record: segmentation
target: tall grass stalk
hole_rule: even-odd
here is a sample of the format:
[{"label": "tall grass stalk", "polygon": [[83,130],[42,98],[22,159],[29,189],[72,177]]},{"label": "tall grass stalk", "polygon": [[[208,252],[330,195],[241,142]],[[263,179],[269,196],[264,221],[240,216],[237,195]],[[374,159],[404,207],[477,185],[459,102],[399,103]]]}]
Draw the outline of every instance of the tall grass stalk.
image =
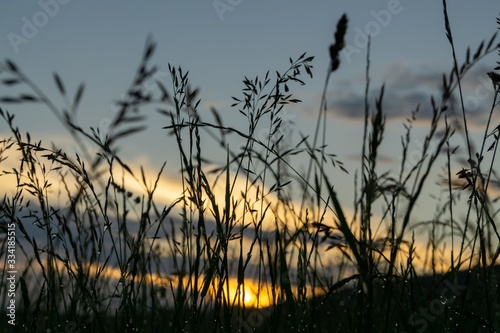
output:
[{"label": "tall grass stalk", "polygon": [[[496,36],[481,42],[472,57],[468,48],[464,63],[459,63],[445,0],[443,0],[444,29],[452,50],[451,72],[444,74],[440,95],[430,98],[431,111],[422,145],[414,149],[414,124],[421,119],[421,105],[407,106],[409,115],[404,124],[398,172],[383,170],[380,162],[386,129],[386,85],[381,85],[372,107],[370,102],[371,38],[367,46],[360,169],[354,173],[355,194],[352,217],[341,201],[341,189],[335,188],[338,168],[348,178],[346,167],[327,146],[329,85],[339,67],[348,21],[344,14],[337,24],[314,133],[296,135],[285,113],[290,105],[301,102],[291,93],[305,82],[304,73],[312,79],[313,57],[303,53],[283,70],[243,80],[242,96],[233,97],[233,104],[245,125],[225,124],[221,113],[212,107],[213,121],[202,116],[199,91],[191,86],[189,72],[169,64],[170,86],[154,78],[159,68],[150,64],[156,43],[148,37],[142,59],[127,91],[117,103],[117,111],[108,128],[82,128],[76,120],[85,85],[79,84],[72,98],[58,73],[53,82],[63,101],[61,108],[9,59],[2,64],[3,86],[28,90],[24,93],[0,97],[0,115],[10,134],[0,141],[1,184],[12,183],[11,189],[4,187],[0,204],[0,226],[3,231],[16,230],[17,310],[15,327],[1,320],[1,329],[34,332],[86,330],[136,332],[223,332],[246,331],[279,332],[420,332],[432,328],[441,331],[495,331],[500,325],[498,314],[498,261],[500,236],[496,226],[498,208],[492,191],[498,183],[495,163],[500,127],[492,124],[498,103],[500,75],[490,72],[494,93],[479,149],[476,153],[464,97],[463,77],[487,55],[497,50]],[[163,122],[161,126],[178,153],[153,173],[129,160],[120,148],[147,128],[147,109],[156,108]],[[75,141],[78,151],[72,152],[36,140],[18,128],[13,113],[2,106],[32,103],[45,106]],[[4,258],[0,283],[0,306],[6,310],[9,291],[9,238],[1,236],[0,255]],[[430,220],[422,219],[419,205],[435,177],[439,177],[436,210]],[[168,169],[176,170],[180,189],[175,199],[167,203],[160,199]],[[452,113],[457,89],[461,112],[461,124]],[[455,136],[463,134],[468,151],[463,157]],[[219,157],[207,144],[219,147]]]}]

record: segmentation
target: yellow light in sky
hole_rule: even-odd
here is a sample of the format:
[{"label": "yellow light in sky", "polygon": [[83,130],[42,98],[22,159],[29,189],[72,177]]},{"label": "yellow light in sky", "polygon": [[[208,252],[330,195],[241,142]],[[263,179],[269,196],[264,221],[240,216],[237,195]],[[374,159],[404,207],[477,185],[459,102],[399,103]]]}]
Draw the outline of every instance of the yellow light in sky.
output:
[{"label": "yellow light in sky", "polygon": [[238,297],[240,298],[240,302],[243,302],[246,307],[266,307],[271,305],[271,301],[269,296],[266,290],[261,285],[260,292],[257,284],[254,280],[248,279],[239,287],[238,286],[237,279],[233,278],[229,280],[229,290],[230,296],[232,300],[236,300],[236,304],[238,301]]},{"label": "yellow light in sky", "polygon": [[[245,283],[238,287],[238,283],[236,278],[229,278],[228,284],[223,284],[223,293],[229,293],[227,300],[232,304],[238,307],[238,302],[246,307],[266,307],[272,304],[270,295],[268,295],[267,289],[262,284],[259,291],[257,282],[252,279],[245,279]],[[123,279],[127,279],[127,276],[122,273],[119,268],[110,266],[100,267],[94,264],[90,264],[84,267],[84,271],[88,271],[90,276],[94,276],[98,273],[101,278],[109,279],[118,283],[118,281],[123,282]],[[155,273],[150,273],[145,276],[148,283],[152,283],[158,286],[164,286],[170,288],[170,284],[177,289],[178,280],[165,277]],[[62,272],[66,271],[68,267],[60,261],[56,261],[57,268]],[[215,296],[216,292],[212,286],[219,284],[217,282],[211,285],[208,295]],[[68,264],[72,271],[77,271],[78,267],[74,264]],[[186,277],[183,282],[184,287],[188,285]],[[141,277],[136,276],[136,279],[141,280]],[[205,276],[200,276],[202,282]],[[203,286],[200,283],[200,288]],[[0,266],[0,269],[4,268]]]}]

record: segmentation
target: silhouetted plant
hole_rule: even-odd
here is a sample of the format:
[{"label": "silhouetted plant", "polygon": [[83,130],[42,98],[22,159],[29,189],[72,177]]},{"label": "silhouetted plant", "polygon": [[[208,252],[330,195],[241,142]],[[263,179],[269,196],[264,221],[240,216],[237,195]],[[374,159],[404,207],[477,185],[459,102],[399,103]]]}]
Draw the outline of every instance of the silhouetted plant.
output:
[{"label": "silhouetted plant", "polygon": [[[498,180],[494,167],[500,126],[491,125],[499,91],[500,74],[489,72],[495,92],[479,150],[475,151],[467,123],[467,112],[463,100],[461,79],[485,56],[499,49],[495,36],[481,43],[471,57],[469,48],[462,64],[458,62],[446,4],[443,0],[445,32],[452,49],[453,66],[449,74],[444,74],[440,96],[429,98],[432,113],[417,161],[410,161],[413,125],[419,117],[420,105],[416,105],[404,125],[399,172],[380,172],[380,151],[386,129],[385,86],[381,87],[373,107],[369,104],[370,80],[370,40],[368,40],[361,170],[355,174],[354,216],[348,217],[339,199],[332,168],[348,172],[336,155],[328,152],[326,91],[332,74],[338,69],[348,24],[346,14],[339,19],[329,51],[330,59],[313,137],[303,134],[297,143],[287,133],[292,127],[284,113],[287,105],[301,102],[290,92],[294,84],[304,85],[303,72],[312,79],[313,57],[303,53],[283,71],[244,79],[241,97],[231,97],[246,126],[226,125],[218,111],[212,107],[213,122],[202,118],[198,90],[191,87],[188,71],[169,65],[171,89],[155,78],[158,68],[149,64],[157,44],[148,38],[142,60],[128,90],[116,104],[117,111],[108,128],[81,128],[76,119],[86,85],[80,84],[72,97],[58,73],[52,77],[65,106],[60,109],[11,59],[3,62],[4,87],[25,87],[29,92],[0,98],[2,104],[36,103],[45,105],[78,145],[78,152],[68,152],[33,139],[17,127],[13,113],[0,108],[0,115],[12,134],[0,141],[0,163],[16,157],[15,166],[3,170],[2,177],[13,177],[16,186],[0,200],[0,231],[15,225],[19,258],[24,258],[15,282],[20,294],[18,324],[26,332],[69,331],[79,327],[92,331],[203,331],[208,327],[213,332],[260,331],[368,332],[421,331],[431,325],[441,331],[491,331],[499,327],[497,273],[500,235],[495,222],[498,209],[488,190]],[[161,204],[157,194],[166,161],[154,177],[121,156],[122,140],[146,130],[146,106],[155,106],[165,122],[162,127],[177,145],[181,191],[170,205]],[[415,211],[427,183],[442,161],[442,201],[431,221],[420,221]],[[8,286],[6,275],[9,270],[4,261],[0,285],[0,305],[6,309]],[[222,163],[203,149],[205,140],[213,140],[225,155]],[[466,157],[461,156],[452,139],[456,132],[463,133],[467,147]],[[461,123],[450,115],[457,93],[462,113]],[[440,315],[420,319],[421,312],[439,305]],[[414,234],[428,231],[427,244],[418,243]],[[8,250],[6,237],[0,244],[0,253],[5,259]],[[439,262],[445,252],[450,264],[442,269]],[[147,80],[155,82],[155,90],[144,87]],[[136,181],[143,191],[134,190],[129,181]],[[465,206],[465,220],[456,217]],[[308,160],[306,171],[301,171],[304,158]],[[246,300],[249,293],[256,299],[252,304]]]}]

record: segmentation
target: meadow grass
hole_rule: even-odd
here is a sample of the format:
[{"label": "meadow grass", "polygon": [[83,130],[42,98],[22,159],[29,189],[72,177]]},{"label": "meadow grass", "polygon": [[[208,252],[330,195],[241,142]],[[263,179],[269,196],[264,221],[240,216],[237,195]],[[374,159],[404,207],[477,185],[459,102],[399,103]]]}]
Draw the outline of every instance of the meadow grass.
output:
[{"label": "meadow grass", "polygon": [[[99,332],[355,332],[494,331],[500,328],[497,259],[500,253],[496,200],[490,193],[497,177],[494,167],[500,128],[491,122],[498,100],[500,75],[489,73],[495,91],[478,150],[473,146],[463,94],[462,79],[484,56],[498,50],[494,35],[459,63],[446,6],[443,0],[445,32],[451,47],[451,71],[444,74],[439,97],[431,97],[431,115],[417,161],[411,158],[413,126],[420,116],[416,105],[404,124],[398,173],[382,172],[379,161],[386,125],[384,106],[385,86],[381,87],[373,106],[370,100],[370,45],[366,57],[366,85],[360,168],[355,177],[354,215],[349,217],[340,201],[334,175],[348,172],[326,141],[327,124],[327,87],[339,64],[349,20],[344,14],[339,20],[330,49],[330,61],[314,133],[292,141],[294,128],[285,115],[286,106],[300,102],[289,92],[293,86],[304,84],[304,75],[312,77],[312,57],[304,53],[277,74],[244,79],[242,95],[232,99],[245,127],[225,125],[220,114],[212,108],[213,122],[200,117],[198,91],[191,86],[188,72],[170,65],[171,88],[153,78],[158,68],[149,64],[156,44],[148,38],[142,61],[107,130],[82,128],[77,121],[78,107],[84,95],[83,83],[72,98],[56,73],[53,80],[66,105],[59,107],[11,60],[3,62],[4,86],[29,90],[25,93],[0,98],[1,103],[44,104],[77,144],[78,152],[67,152],[34,139],[17,127],[14,115],[2,107],[0,115],[12,134],[0,141],[1,179],[15,179],[13,189],[5,189],[0,204],[2,274],[0,278],[0,306],[6,313],[0,321],[1,331],[50,332],[94,331]],[[120,155],[121,142],[146,130],[147,107],[155,107],[166,123],[162,127],[178,151],[180,194],[167,206],[157,197],[166,164],[153,176]],[[435,170],[439,168],[443,191],[436,195],[441,200],[432,220],[419,220],[417,207]],[[16,231],[16,327],[8,323],[10,241],[11,229]],[[223,161],[218,161],[203,150],[209,140],[222,151]],[[462,155],[453,138],[462,134],[466,146]],[[458,103],[461,115],[458,119],[449,112]],[[419,242],[414,235],[426,231],[426,242]],[[153,80],[156,90],[146,89],[147,80]],[[4,167],[14,159],[14,167]]]}]

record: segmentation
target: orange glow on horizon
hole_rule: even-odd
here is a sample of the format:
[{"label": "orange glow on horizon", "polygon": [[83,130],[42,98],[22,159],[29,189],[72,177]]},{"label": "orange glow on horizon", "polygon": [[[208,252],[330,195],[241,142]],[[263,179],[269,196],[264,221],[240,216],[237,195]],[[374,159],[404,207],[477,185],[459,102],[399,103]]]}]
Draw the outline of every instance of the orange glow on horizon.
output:
[{"label": "orange glow on horizon", "polygon": [[[255,307],[267,307],[272,305],[271,296],[263,292],[267,289],[262,287],[259,293],[257,283],[251,279],[245,279],[245,283],[239,286],[236,278],[229,278],[228,284],[223,283],[221,287],[224,296],[229,304],[236,306],[243,305],[250,308]],[[98,276],[110,283],[110,287],[114,289],[114,284],[125,284],[130,278],[129,273],[123,273],[119,268],[110,266],[103,267],[92,264],[85,265],[79,269],[76,264],[66,264],[56,259],[55,263],[57,269],[62,275],[69,270],[76,272],[81,269],[90,276]],[[142,276],[135,276],[135,283],[145,283],[169,289],[171,288],[176,289],[179,283],[178,278],[163,276],[157,273],[149,273]],[[218,279],[214,279],[215,282],[211,282],[207,294],[213,302],[215,298],[216,292],[213,285],[218,285]],[[195,281],[192,278],[190,283],[188,278],[184,277],[182,283],[183,288],[189,289]],[[205,275],[199,275],[199,291],[203,288]],[[48,267],[46,259],[43,266]],[[2,272],[6,267],[0,267]]]}]

